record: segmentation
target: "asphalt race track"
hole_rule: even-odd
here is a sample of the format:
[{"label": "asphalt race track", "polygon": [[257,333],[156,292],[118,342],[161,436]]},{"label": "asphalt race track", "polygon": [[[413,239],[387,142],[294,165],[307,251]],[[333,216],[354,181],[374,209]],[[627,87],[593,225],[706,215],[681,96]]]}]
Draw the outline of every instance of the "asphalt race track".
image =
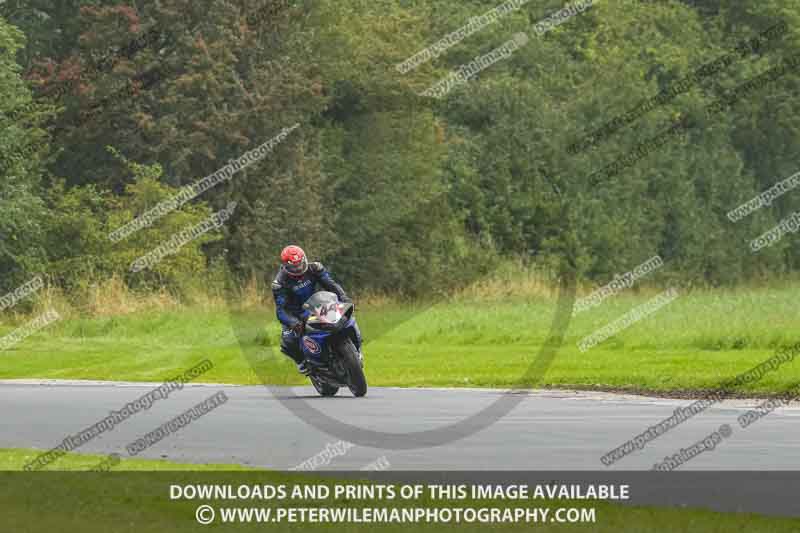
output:
[{"label": "asphalt race track", "polygon": [[[480,433],[440,447],[400,451],[352,446],[319,469],[359,470],[380,458],[394,470],[646,470],[665,457],[689,446],[728,423],[733,434],[718,445],[681,466],[681,470],[800,470],[796,444],[800,439],[800,406],[782,407],[743,430],[736,418],[759,401],[735,400],[718,404],[680,425],[608,468],[599,461],[602,455],[672,414],[676,407],[689,405],[690,401],[562,391],[533,391],[508,415]],[[118,453],[128,458],[125,446],[222,389],[230,401],[145,450],[139,457],[168,459],[176,462],[239,464],[280,469],[292,468],[339,441],[294,416],[266,387],[192,384],[153,404],[149,410],[138,413],[74,451],[86,453]],[[159,384],[42,381],[0,381],[0,448],[26,448],[49,449],[143,395]],[[289,399],[296,394],[331,416],[366,429],[390,432],[409,432],[437,428],[457,421],[492,403],[502,390],[371,388],[366,398],[354,399],[347,391],[334,398],[321,398],[310,388],[282,388],[280,394]]]}]

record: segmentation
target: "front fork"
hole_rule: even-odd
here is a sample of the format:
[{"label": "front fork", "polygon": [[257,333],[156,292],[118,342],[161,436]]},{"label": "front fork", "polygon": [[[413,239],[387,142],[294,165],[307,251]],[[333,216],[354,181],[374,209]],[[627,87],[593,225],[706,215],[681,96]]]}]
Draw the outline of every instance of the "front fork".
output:
[{"label": "front fork", "polygon": [[360,330],[355,320],[353,322],[351,339],[352,339],[357,350],[361,355],[363,341]]},{"label": "front fork", "polygon": [[351,339],[353,342],[358,353],[360,364],[363,369],[364,361],[362,349],[363,339],[361,335],[360,330],[355,320],[353,320]]}]

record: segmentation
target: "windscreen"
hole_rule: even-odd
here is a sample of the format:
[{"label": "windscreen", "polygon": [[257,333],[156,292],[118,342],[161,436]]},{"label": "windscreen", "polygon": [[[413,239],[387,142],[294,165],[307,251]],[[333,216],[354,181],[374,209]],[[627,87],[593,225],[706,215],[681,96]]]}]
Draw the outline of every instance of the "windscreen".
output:
[{"label": "windscreen", "polygon": [[339,303],[338,298],[334,293],[323,291],[313,294],[307,301],[308,311],[321,322],[335,324],[343,317],[343,309],[341,304]]}]

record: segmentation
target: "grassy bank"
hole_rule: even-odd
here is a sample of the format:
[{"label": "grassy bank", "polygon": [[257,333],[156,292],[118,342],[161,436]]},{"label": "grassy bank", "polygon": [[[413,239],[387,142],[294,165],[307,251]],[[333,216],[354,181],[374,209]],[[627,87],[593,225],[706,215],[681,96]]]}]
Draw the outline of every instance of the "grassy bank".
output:
[{"label": "grassy bank", "polygon": [[[797,530],[797,519],[737,513],[719,513],[697,509],[679,509],[625,506],[598,501],[537,500],[533,501],[493,500],[433,500],[427,493],[417,500],[358,499],[333,496],[321,501],[288,498],[281,501],[263,499],[229,500],[210,499],[170,500],[170,485],[287,485],[287,495],[294,484],[324,484],[330,486],[342,480],[268,471],[222,472],[218,470],[241,470],[241,467],[220,465],[188,465],[197,472],[187,472],[187,465],[166,462],[123,459],[110,473],[61,472],[33,475],[16,472],[0,472],[0,504],[5,530],[33,532],[46,531],[120,532],[161,531],[198,531],[201,526],[195,520],[196,509],[202,504],[209,504],[216,508],[265,508],[294,507],[365,508],[443,507],[498,508],[534,507],[548,509],[551,518],[559,507],[594,508],[594,518],[584,523],[556,523],[551,519],[541,523],[482,523],[413,524],[414,531],[529,531],[533,528],[546,532],[566,531],[623,532],[725,532],[744,528],[749,531],[783,533]],[[408,531],[411,524],[338,523],[316,524],[284,521],[266,526],[273,531]],[[61,459],[62,469],[84,470],[102,462],[105,457],[68,454]],[[36,452],[19,450],[0,450],[0,467],[11,470],[20,468],[25,455]],[[264,530],[265,523],[223,523],[218,516],[211,527],[216,531]]]},{"label": "grassy bank", "polygon": [[[82,472],[88,472],[105,465],[104,471],[129,472],[144,471],[148,472],[159,471],[186,471],[201,472],[224,471],[250,471],[261,470],[238,465],[226,465],[179,463],[161,460],[137,459],[122,458],[118,461],[111,461],[107,455],[67,453],[58,459],[57,467],[52,469],[61,472],[69,471]],[[0,471],[4,472],[13,471],[22,471],[25,464],[35,459],[43,451],[30,449],[0,449]]]},{"label": "grassy bank", "polygon": [[[706,389],[769,358],[779,348],[798,341],[796,309],[800,286],[688,293],[583,354],[576,345],[584,338],[655,296],[657,292],[621,294],[571,319],[564,342],[543,378],[529,386],[597,388],[668,392]],[[208,357],[216,366],[199,381],[256,384],[262,375],[271,384],[296,384],[304,382],[287,360],[273,349],[279,331],[272,310],[266,307],[231,313],[223,305],[211,308],[146,310],[110,317],[66,318],[4,352],[0,378],[60,378],[151,381],[166,379]],[[554,297],[543,294],[520,298],[501,298],[472,294],[429,305],[381,301],[358,306],[357,316],[366,339],[367,374],[371,385],[504,387],[519,384],[547,338],[555,310]],[[800,379],[800,364],[789,363],[740,391],[749,394],[768,394],[782,391]],[[5,325],[3,335],[16,326]]]}]

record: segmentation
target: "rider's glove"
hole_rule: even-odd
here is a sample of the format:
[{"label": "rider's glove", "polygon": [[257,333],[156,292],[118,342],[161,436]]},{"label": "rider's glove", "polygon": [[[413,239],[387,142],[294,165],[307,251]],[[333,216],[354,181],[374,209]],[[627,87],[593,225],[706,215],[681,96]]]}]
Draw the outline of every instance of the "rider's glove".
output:
[{"label": "rider's glove", "polygon": [[291,328],[294,333],[298,336],[302,335],[304,330],[304,326],[303,322],[298,322]]}]

